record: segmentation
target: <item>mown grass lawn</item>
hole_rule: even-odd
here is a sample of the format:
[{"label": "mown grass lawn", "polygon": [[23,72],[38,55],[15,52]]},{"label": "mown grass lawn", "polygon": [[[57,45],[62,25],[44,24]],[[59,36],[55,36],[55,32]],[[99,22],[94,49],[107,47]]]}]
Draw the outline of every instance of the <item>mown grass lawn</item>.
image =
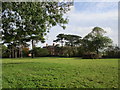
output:
[{"label": "mown grass lawn", "polygon": [[13,59],[2,59],[2,83],[2,87],[5,88],[117,88],[118,86],[118,59],[89,59],[71,58],[60,58],[44,57],[40,57],[42,58],[38,58],[30,59],[32,58]]}]

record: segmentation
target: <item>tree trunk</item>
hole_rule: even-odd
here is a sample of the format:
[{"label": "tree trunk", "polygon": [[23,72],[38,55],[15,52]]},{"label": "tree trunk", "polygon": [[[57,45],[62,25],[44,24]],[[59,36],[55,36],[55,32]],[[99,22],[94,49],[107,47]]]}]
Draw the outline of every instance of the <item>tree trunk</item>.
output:
[{"label": "tree trunk", "polygon": [[12,58],[14,58],[14,48],[12,46]]},{"label": "tree trunk", "polygon": [[61,45],[63,48],[63,41],[61,39]]},{"label": "tree trunk", "polygon": [[33,53],[34,43],[32,39],[32,51],[31,55],[32,53],[32,58],[34,58],[34,51]]},{"label": "tree trunk", "polygon": [[19,46],[19,59],[21,57],[20,48]]},{"label": "tree trunk", "polygon": [[14,59],[15,57],[15,47],[14,49]]},{"label": "tree trunk", "polygon": [[12,58],[12,47],[10,47],[10,58]]},{"label": "tree trunk", "polygon": [[22,44],[20,50],[21,55],[21,59],[23,57],[22,50]]},{"label": "tree trunk", "polygon": [[22,46],[21,44],[18,51],[19,52],[18,56],[19,54],[19,58],[20,58],[24,57],[22,55]]},{"label": "tree trunk", "polygon": [[96,50],[97,54],[99,54],[99,50],[98,49]]},{"label": "tree trunk", "polygon": [[15,51],[15,58],[17,58],[17,48]]}]

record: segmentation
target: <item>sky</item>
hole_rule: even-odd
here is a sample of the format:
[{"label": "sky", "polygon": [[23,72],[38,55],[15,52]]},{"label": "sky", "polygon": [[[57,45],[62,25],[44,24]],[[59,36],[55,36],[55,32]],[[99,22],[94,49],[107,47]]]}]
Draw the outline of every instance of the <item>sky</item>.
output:
[{"label": "sky", "polygon": [[93,28],[97,26],[102,28],[108,33],[104,34],[109,37],[113,40],[114,45],[117,44],[118,44],[118,2],[74,2],[74,6],[70,8],[72,9],[64,16],[68,16],[69,20],[69,22],[66,26],[66,29],[64,30],[59,26],[52,27],[50,31],[46,37],[44,38],[46,38],[46,42],[44,44],[38,43],[37,46],[40,47],[47,45],[45,44],[51,45],[53,44],[53,40],[55,40],[57,35],[61,33],[67,34],[71,34],[78,35],[83,37],[88,34],[88,33],[92,31]]}]

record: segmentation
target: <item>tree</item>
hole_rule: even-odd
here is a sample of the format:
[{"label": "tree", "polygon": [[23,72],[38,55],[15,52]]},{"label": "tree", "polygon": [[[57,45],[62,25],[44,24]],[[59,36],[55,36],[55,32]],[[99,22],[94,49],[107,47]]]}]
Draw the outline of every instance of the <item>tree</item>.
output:
[{"label": "tree", "polygon": [[66,49],[70,49],[65,51],[68,51],[68,56],[77,56],[78,52],[78,47],[80,46],[81,42],[81,37],[77,35],[73,35],[67,34],[69,35],[65,35],[65,41]]},{"label": "tree", "polygon": [[4,3],[2,4],[6,6],[4,6],[3,5],[2,15],[2,25],[1,23],[2,29],[2,38],[3,44],[7,44],[9,49],[10,49],[11,55],[11,57],[14,57],[12,58],[16,57],[17,54],[16,53],[17,47],[19,47],[20,54],[19,57],[22,56],[22,47],[26,45],[27,45],[26,41],[24,40],[26,35],[26,33],[23,27],[24,27],[23,24],[23,23],[20,16],[17,12],[10,10],[10,6],[8,9],[7,7],[7,5],[8,5],[12,5],[8,2],[9,3]]},{"label": "tree", "polygon": [[[57,39],[53,41],[56,42],[60,42],[62,47],[61,47],[60,51],[63,56],[76,56],[77,54],[77,45],[79,47],[81,43],[81,37],[76,35],[72,35],[68,34],[69,35],[65,34],[59,34],[58,36],[57,34]],[[65,44],[63,48],[63,43],[65,43]]]},{"label": "tree", "polygon": [[70,47],[78,45],[79,46],[81,42],[81,37],[77,35],[72,35],[68,34],[70,35],[65,35],[65,41],[67,42],[65,42],[67,46],[72,46]]},{"label": "tree", "polygon": [[111,58],[120,58],[120,47],[116,46],[110,46],[104,50],[104,57]]},{"label": "tree", "polygon": [[65,45],[69,46],[73,46],[78,45],[81,43],[81,37],[76,35],[72,35],[68,34],[70,35],[64,34],[59,34],[58,36],[57,34],[57,39],[52,42],[60,42],[62,47],[64,42],[65,44]]},{"label": "tree", "polygon": [[[7,24],[8,26],[11,22],[13,24],[12,27],[18,27],[14,29],[11,29],[11,32],[13,31],[16,35],[17,36],[19,36],[18,41],[21,45],[18,46],[22,46],[23,42],[21,41],[27,42],[31,41],[32,45],[33,48],[34,46],[34,41],[38,42],[39,41],[43,42],[45,40],[44,37],[49,31],[51,27],[56,26],[57,24],[61,26],[64,30],[65,28],[65,24],[69,23],[68,22],[68,18],[64,18],[63,15],[70,10],[70,6],[74,3],[68,2],[49,2],[3,2],[2,16],[4,17],[2,26],[7,28],[4,29],[3,27],[3,37],[7,37],[3,39],[9,41],[8,43],[12,42],[11,41],[16,41],[14,33],[9,33],[9,36],[13,36],[8,39],[7,33],[9,30],[10,26],[6,27]],[[19,21],[20,22],[16,22],[16,19]],[[12,20],[12,18],[15,19],[15,20]],[[11,17],[11,13],[13,14]],[[10,15],[10,19],[8,18]],[[14,16],[15,14],[16,16]],[[17,15],[18,17],[16,17]],[[17,18],[19,17],[19,19]],[[19,34],[21,35],[18,35]],[[16,42],[13,42],[14,43]],[[33,55],[32,56],[33,58]]]},{"label": "tree", "polygon": [[94,29],[87,35],[83,38],[83,46],[86,51],[91,52],[97,52],[95,53],[99,54],[100,50],[105,49],[103,48],[107,47],[112,44],[112,40],[108,37],[103,35],[106,33],[103,29],[99,27],[94,27],[96,28],[92,28]]},{"label": "tree", "polygon": [[57,39],[52,42],[60,42],[62,47],[64,42],[65,41],[63,41],[65,37],[65,35],[63,34],[59,34],[58,36],[57,34]]}]

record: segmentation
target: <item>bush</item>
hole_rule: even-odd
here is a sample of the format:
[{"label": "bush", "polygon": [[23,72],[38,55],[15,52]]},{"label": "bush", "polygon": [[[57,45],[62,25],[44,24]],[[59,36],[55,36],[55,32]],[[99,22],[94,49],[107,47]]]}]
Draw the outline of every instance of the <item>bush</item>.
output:
[{"label": "bush", "polygon": [[29,48],[24,47],[22,50],[23,57],[28,57],[29,52]]},{"label": "bush", "polygon": [[110,51],[105,53],[107,54],[102,57],[106,58],[120,58],[120,51],[116,52],[114,51]]},{"label": "bush", "polygon": [[106,58],[120,58],[120,48],[117,46],[110,46],[105,50],[104,55],[103,57]]},{"label": "bush", "polygon": [[81,58],[86,59],[97,59],[103,57],[99,54],[97,54],[93,52],[88,52],[82,55],[84,56]]},{"label": "bush", "polygon": [[8,58],[10,53],[8,49],[5,45],[2,45],[1,49],[2,51],[2,56],[0,57],[4,58]]},{"label": "bush", "polygon": [[37,47],[36,46],[33,50],[35,57],[38,57],[45,56],[49,55],[49,53],[47,49],[45,48]]}]

